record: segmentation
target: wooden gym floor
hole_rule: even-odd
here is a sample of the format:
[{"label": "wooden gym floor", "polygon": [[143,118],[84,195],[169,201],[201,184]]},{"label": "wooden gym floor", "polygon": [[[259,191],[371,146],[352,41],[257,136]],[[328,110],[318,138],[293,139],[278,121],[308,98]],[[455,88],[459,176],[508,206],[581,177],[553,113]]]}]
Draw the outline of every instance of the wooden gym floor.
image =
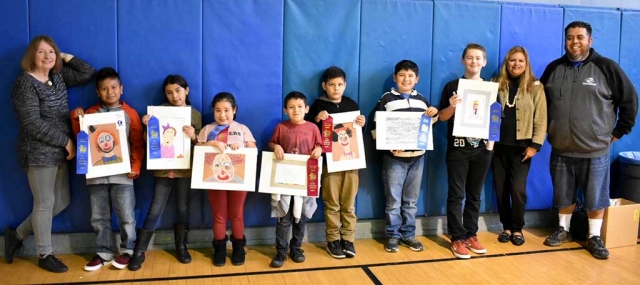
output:
[{"label": "wooden gym floor", "polygon": [[526,243],[519,247],[498,243],[496,232],[479,232],[479,239],[488,250],[486,255],[472,254],[471,260],[457,260],[450,251],[448,238],[443,235],[417,237],[425,246],[425,252],[413,252],[402,245],[397,253],[384,252],[382,240],[356,240],[357,257],[349,259],[333,259],[326,252],[324,243],[303,243],[307,261],[297,264],[288,259],[281,269],[271,269],[268,264],[275,253],[273,246],[247,246],[248,254],[244,266],[231,266],[229,259],[225,267],[214,267],[211,262],[211,248],[206,248],[190,250],[194,262],[184,265],[177,262],[170,251],[158,250],[148,251],[142,269],[138,271],[119,270],[109,266],[94,272],[83,272],[83,266],[91,258],[91,254],[57,256],[69,267],[69,271],[62,274],[49,273],[38,268],[36,258],[16,258],[13,264],[0,263],[0,284],[72,283],[95,284],[320,284],[632,284],[640,284],[640,245],[610,249],[610,258],[606,260],[596,260],[583,248],[584,242],[567,243],[555,248],[543,246],[544,238],[551,232],[547,229],[526,229],[525,234]]}]

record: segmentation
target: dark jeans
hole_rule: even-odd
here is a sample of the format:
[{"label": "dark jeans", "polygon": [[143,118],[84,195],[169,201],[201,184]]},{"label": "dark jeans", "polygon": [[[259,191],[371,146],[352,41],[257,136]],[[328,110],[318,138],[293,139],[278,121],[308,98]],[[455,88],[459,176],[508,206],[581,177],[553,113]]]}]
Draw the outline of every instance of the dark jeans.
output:
[{"label": "dark jeans", "polygon": [[[276,250],[279,252],[287,252],[289,246],[293,249],[297,249],[301,248],[303,238],[304,238],[306,223],[305,216],[301,214],[301,217],[298,223],[295,223],[295,219],[293,215],[293,211],[294,199],[291,199],[290,207],[287,213],[284,217],[279,218],[276,228]],[[289,228],[292,228],[292,237],[289,244],[287,241],[289,233]]]},{"label": "dark jeans", "polygon": [[156,229],[158,221],[162,215],[169,196],[172,190],[175,190],[177,218],[177,223],[182,224],[189,223],[189,200],[190,184],[191,178],[179,178],[157,177],[155,179],[155,188],[152,203],[146,218],[144,222],[143,229],[152,231]]},{"label": "dark jeans", "polygon": [[[447,160],[448,180],[449,185],[447,203],[447,223],[448,231],[452,241],[461,240],[475,236],[478,230],[478,221],[481,198],[481,194],[486,176],[488,172],[491,162],[491,153],[487,149],[482,151],[471,157],[460,159]],[[461,207],[464,199],[464,211]]]},{"label": "dark jeans", "polygon": [[526,148],[523,147],[496,145],[493,161],[493,174],[496,191],[499,215],[504,230],[509,230],[513,232],[521,232],[525,223],[524,219],[525,207],[527,200],[526,188],[527,178],[531,163],[531,159],[522,162],[523,154]]}]

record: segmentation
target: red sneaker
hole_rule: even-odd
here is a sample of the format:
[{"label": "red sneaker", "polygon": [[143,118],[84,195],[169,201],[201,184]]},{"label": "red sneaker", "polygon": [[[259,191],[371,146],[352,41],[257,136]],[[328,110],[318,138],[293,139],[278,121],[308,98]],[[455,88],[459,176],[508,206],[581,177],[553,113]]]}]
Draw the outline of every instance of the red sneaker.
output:
[{"label": "red sneaker", "polygon": [[487,252],[486,248],[480,244],[476,236],[473,237],[467,238],[465,242],[468,249],[477,254],[483,254]]},{"label": "red sneaker", "polygon": [[113,262],[113,266],[119,269],[123,269],[127,267],[130,262],[131,256],[130,254],[126,253],[124,253],[117,257]]},{"label": "red sneaker", "polygon": [[464,259],[468,259],[470,258],[470,254],[467,248],[466,242],[462,240],[452,241],[451,249],[453,253],[457,258]]},{"label": "red sneaker", "polygon": [[108,261],[103,259],[98,255],[97,254],[93,256],[93,257],[84,267],[85,272],[86,271],[95,271],[107,265],[112,262],[112,260],[108,260]]}]

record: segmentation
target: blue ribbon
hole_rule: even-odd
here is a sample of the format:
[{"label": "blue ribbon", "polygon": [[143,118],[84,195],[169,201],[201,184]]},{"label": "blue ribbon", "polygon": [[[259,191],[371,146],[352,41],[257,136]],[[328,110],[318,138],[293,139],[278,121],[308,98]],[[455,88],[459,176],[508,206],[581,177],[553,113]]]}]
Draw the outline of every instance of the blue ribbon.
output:
[{"label": "blue ribbon", "polygon": [[213,128],[213,130],[208,134],[207,141],[217,140],[216,139],[216,138],[219,134],[230,126],[231,125],[228,124],[224,125],[219,125]]},{"label": "blue ribbon", "polygon": [[159,126],[159,120],[155,116],[151,116],[147,124],[147,131],[149,147],[149,159],[157,159],[161,158],[161,146]]},{"label": "blue ribbon", "polygon": [[76,174],[87,174],[88,168],[88,148],[89,136],[85,131],[81,131],[77,136],[76,167]]},{"label": "blue ribbon", "polygon": [[502,107],[500,103],[498,102],[494,102],[490,107],[490,113],[489,136],[489,140],[497,142],[500,141],[500,126],[502,114]]},{"label": "blue ribbon", "polygon": [[417,146],[419,149],[423,149],[426,150],[428,146],[428,136],[431,125],[431,121],[432,119],[431,117],[424,114],[423,114],[420,121],[420,125],[418,135],[418,139]]}]

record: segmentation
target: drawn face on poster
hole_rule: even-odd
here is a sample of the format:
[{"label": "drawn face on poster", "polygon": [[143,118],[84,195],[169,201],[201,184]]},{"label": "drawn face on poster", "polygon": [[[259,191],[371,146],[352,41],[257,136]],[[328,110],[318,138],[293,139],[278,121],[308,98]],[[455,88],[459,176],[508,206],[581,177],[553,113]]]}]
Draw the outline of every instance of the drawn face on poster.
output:
[{"label": "drawn face on poster", "polygon": [[237,183],[241,184],[244,183],[245,159],[245,154],[233,154],[205,153],[205,162],[203,177],[205,177],[204,182],[231,183]]},{"label": "drawn face on poster", "polygon": [[183,120],[179,118],[161,118],[160,123],[162,135],[161,140],[161,158],[180,158],[184,157],[184,133],[181,131],[183,123]]},{"label": "drawn face on poster", "polygon": [[91,162],[93,166],[99,166],[120,163],[123,161],[119,133],[114,123],[109,124],[95,125],[89,126],[89,140],[91,143]]},{"label": "drawn face on poster", "polygon": [[358,158],[358,149],[357,140],[354,129],[353,122],[348,123],[342,123],[334,125],[333,128],[332,139],[333,143],[332,145],[333,161],[356,159]]},{"label": "drawn face on poster", "polygon": [[465,103],[465,123],[472,124],[482,124],[484,120],[486,104],[486,96],[480,95],[468,94]]}]

